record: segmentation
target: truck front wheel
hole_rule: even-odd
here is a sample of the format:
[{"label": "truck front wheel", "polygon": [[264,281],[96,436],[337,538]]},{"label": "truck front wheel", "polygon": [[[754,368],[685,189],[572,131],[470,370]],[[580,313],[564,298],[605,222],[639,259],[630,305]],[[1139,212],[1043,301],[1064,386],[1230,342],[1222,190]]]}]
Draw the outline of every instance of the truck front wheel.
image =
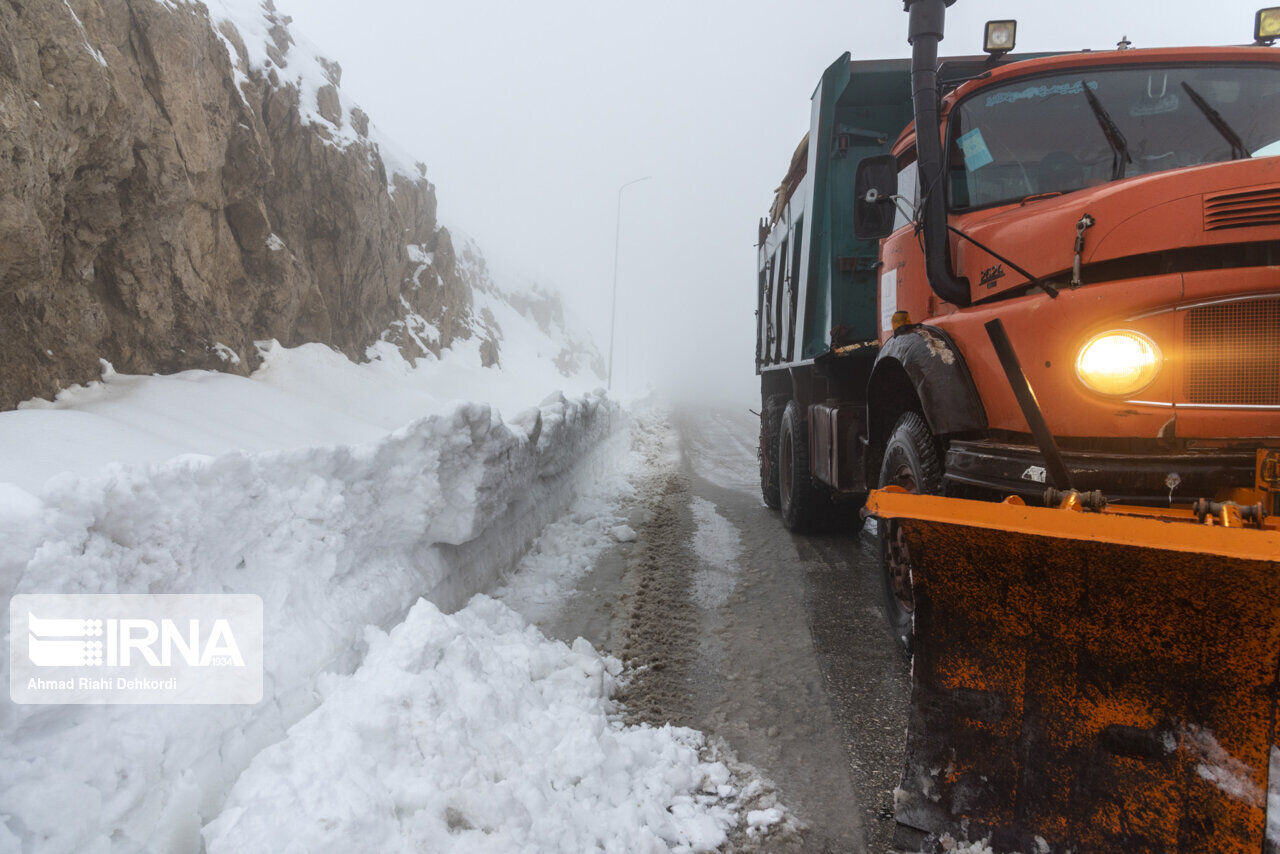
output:
[{"label": "truck front wheel", "polygon": [[[936,442],[927,424],[921,415],[913,411],[902,415],[897,422],[886,446],[879,478],[879,486],[897,485],[912,493],[937,494],[941,492],[943,470]],[[883,586],[883,607],[890,629],[903,651],[909,655],[911,651],[914,598],[912,586],[910,554],[900,526],[892,520],[881,520],[879,524]]]},{"label": "truck front wheel", "polygon": [[782,518],[786,528],[794,532],[807,532],[817,527],[829,504],[828,497],[814,482],[811,474],[808,428],[804,409],[794,400],[787,403],[782,417],[779,441],[779,489]]}]

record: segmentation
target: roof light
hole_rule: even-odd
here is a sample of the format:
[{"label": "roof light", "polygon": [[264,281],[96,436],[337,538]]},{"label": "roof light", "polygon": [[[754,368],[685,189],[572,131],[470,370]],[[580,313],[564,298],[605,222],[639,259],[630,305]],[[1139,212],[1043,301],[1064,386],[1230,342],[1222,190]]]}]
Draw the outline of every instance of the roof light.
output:
[{"label": "roof light", "polygon": [[1002,55],[1013,50],[1016,43],[1017,20],[1003,20],[1001,21],[991,21],[986,24],[986,31],[984,47],[984,51],[994,56]]},{"label": "roof light", "polygon": [[1255,41],[1260,45],[1268,45],[1280,38],[1280,7],[1272,7],[1259,10],[1256,17],[1255,26]]}]

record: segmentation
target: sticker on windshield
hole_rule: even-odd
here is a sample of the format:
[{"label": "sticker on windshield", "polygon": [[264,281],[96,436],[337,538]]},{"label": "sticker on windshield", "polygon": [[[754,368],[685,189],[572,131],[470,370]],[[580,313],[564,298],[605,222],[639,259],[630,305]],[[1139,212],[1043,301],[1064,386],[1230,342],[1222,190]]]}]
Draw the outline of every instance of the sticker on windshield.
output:
[{"label": "sticker on windshield", "polygon": [[1145,100],[1130,107],[1129,113],[1131,117],[1141,118],[1173,112],[1177,112],[1180,108],[1181,104],[1180,98],[1175,93],[1170,93],[1158,99]]},{"label": "sticker on windshield", "polygon": [[[1019,90],[1006,90],[989,95],[986,100],[985,105],[990,107],[1005,103],[1011,103],[1022,100],[1045,98],[1061,95],[1078,95],[1083,93],[1084,88],[1081,82],[1063,84],[1030,86]],[[1100,87],[1096,80],[1086,83],[1090,89],[1095,91]]]},{"label": "sticker on windshield", "polygon": [[966,169],[970,172],[975,172],[995,161],[979,128],[958,137],[958,143],[964,155]]}]

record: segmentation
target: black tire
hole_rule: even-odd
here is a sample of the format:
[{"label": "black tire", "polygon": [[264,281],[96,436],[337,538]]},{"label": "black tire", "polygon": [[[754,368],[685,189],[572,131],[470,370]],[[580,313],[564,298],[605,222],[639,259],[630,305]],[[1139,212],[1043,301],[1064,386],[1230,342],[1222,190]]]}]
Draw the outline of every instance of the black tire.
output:
[{"label": "black tire", "polygon": [[[922,415],[912,411],[902,415],[896,423],[884,451],[879,478],[879,486],[897,485],[919,494],[940,494],[943,486],[943,468],[937,443]],[[911,655],[914,602],[912,597],[909,554],[899,526],[891,520],[880,520],[879,529],[881,550],[882,605],[890,630],[905,654]]]},{"label": "black tire", "polygon": [[814,483],[811,471],[807,420],[804,411],[797,402],[791,401],[786,404],[781,423],[778,457],[780,507],[784,525],[788,530],[798,533],[815,530],[827,517],[829,504],[827,493]]},{"label": "black tire", "polygon": [[787,395],[772,395],[765,399],[761,415],[761,426],[759,456],[762,497],[767,506],[775,510],[780,508],[780,496],[778,470],[778,453],[782,420],[787,401]]}]

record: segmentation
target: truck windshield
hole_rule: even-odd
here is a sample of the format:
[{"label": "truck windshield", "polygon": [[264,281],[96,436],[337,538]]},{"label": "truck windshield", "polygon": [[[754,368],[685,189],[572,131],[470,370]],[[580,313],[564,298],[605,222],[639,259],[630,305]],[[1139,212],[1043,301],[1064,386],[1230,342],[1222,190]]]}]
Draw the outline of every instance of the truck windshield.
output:
[{"label": "truck windshield", "polygon": [[1233,66],[1198,64],[1181,66],[1097,68],[1025,79],[979,91],[952,109],[949,132],[951,209],[966,210],[1014,202],[1036,195],[1066,193],[1127,177],[1242,158],[1280,155],[1280,66]]}]

